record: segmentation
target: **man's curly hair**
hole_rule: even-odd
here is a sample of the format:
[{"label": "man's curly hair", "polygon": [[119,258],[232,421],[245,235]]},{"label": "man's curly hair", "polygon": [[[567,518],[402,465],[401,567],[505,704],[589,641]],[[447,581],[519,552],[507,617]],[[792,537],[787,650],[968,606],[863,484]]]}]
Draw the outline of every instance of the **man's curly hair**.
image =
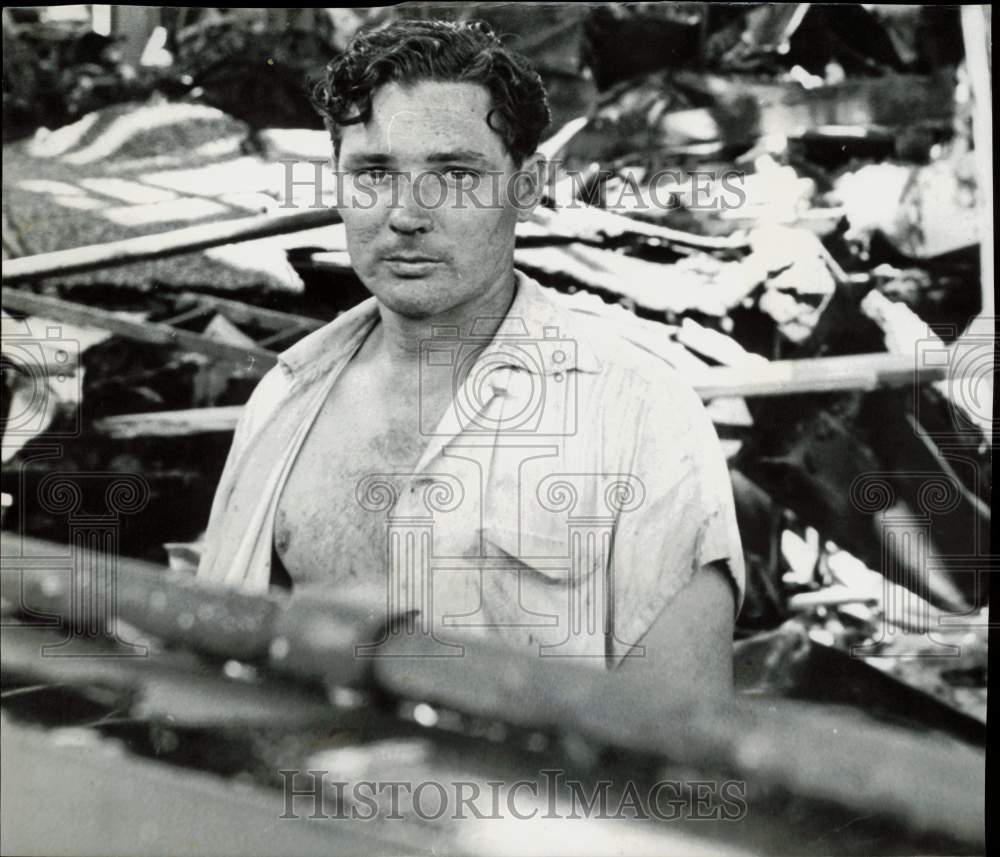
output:
[{"label": "man's curly hair", "polygon": [[519,167],[536,149],[541,136],[550,121],[548,101],[541,79],[525,58],[506,48],[485,22],[452,22],[437,20],[399,20],[377,29],[362,32],[355,36],[346,51],[328,64],[325,75],[313,91],[313,103],[323,118],[338,152],[342,127],[367,122],[371,116],[373,97],[378,88],[388,83],[411,84],[425,81],[479,83],[489,91],[493,105],[487,116],[487,123],[503,140],[507,150]]}]

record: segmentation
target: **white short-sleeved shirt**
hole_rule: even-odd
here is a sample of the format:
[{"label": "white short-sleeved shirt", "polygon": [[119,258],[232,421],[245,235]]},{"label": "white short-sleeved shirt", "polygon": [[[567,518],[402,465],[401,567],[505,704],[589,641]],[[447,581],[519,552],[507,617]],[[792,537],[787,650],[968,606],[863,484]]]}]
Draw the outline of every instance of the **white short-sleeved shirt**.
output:
[{"label": "white short-sleeved shirt", "polygon": [[[479,631],[547,657],[573,656],[599,666],[614,664],[639,642],[667,603],[708,563],[726,562],[740,603],[746,577],[729,476],[715,430],[698,396],[660,356],[629,340],[629,327],[573,308],[572,303],[517,271],[517,291],[510,310],[438,426],[420,426],[429,443],[414,472],[375,474],[357,492],[362,509],[384,518],[387,535],[386,593],[390,611],[416,610],[446,655],[450,628]],[[241,418],[215,498],[198,575],[201,580],[261,592],[269,586],[276,508],[295,457],[340,373],[379,318],[373,297],[291,347],[256,388]],[[426,345],[421,360],[453,360],[464,345],[444,332]]]}]

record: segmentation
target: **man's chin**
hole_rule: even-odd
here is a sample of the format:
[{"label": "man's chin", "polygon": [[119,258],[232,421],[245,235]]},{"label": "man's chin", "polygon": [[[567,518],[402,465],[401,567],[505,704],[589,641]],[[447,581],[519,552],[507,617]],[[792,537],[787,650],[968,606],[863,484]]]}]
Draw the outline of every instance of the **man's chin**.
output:
[{"label": "man's chin", "polygon": [[366,286],[383,307],[402,317],[415,320],[430,318],[448,309],[448,302],[442,300],[440,292],[428,278],[394,278],[392,282],[379,281]]},{"label": "man's chin", "polygon": [[444,311],[437,302],[415,299],[408,299],[397,294],[385,295],[375,294],[380,304],[395,314],[404,318],[416,321],[431,318]]}]

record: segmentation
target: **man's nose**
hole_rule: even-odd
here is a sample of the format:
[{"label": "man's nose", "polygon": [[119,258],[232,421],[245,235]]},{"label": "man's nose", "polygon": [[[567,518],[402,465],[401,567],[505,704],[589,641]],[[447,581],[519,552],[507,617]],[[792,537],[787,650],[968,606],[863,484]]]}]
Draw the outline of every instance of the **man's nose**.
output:
[{"label": "man's nose", "polygon": [[395,197],[390,204],[389,225],[392,230],[400,234],[417,234],[427,232],[431,230],[433,223],[430,213],[422,203],[418,195],[414,190],[414,183],[405,176],[401,176],[398,182]]}]

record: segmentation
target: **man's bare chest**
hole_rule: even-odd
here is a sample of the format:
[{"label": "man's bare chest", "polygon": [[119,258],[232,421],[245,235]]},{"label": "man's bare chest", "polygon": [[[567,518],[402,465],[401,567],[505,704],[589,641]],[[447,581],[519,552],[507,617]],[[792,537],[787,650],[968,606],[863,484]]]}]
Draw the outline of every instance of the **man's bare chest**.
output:
[{"label": "man's bare chest", "polygon": [[371,504],[359,501],[366,481],[379,474],[413,471],[430,439],[420,433],[419,404],[413,395],[386,396],[377,394],[362,374],[339,381],[320,410],[292,466],[279,499],[274,534],[274,545],[294,582],[332,583],[349,578],[369,578],[384,570],[387,510],[372,511]]}]

